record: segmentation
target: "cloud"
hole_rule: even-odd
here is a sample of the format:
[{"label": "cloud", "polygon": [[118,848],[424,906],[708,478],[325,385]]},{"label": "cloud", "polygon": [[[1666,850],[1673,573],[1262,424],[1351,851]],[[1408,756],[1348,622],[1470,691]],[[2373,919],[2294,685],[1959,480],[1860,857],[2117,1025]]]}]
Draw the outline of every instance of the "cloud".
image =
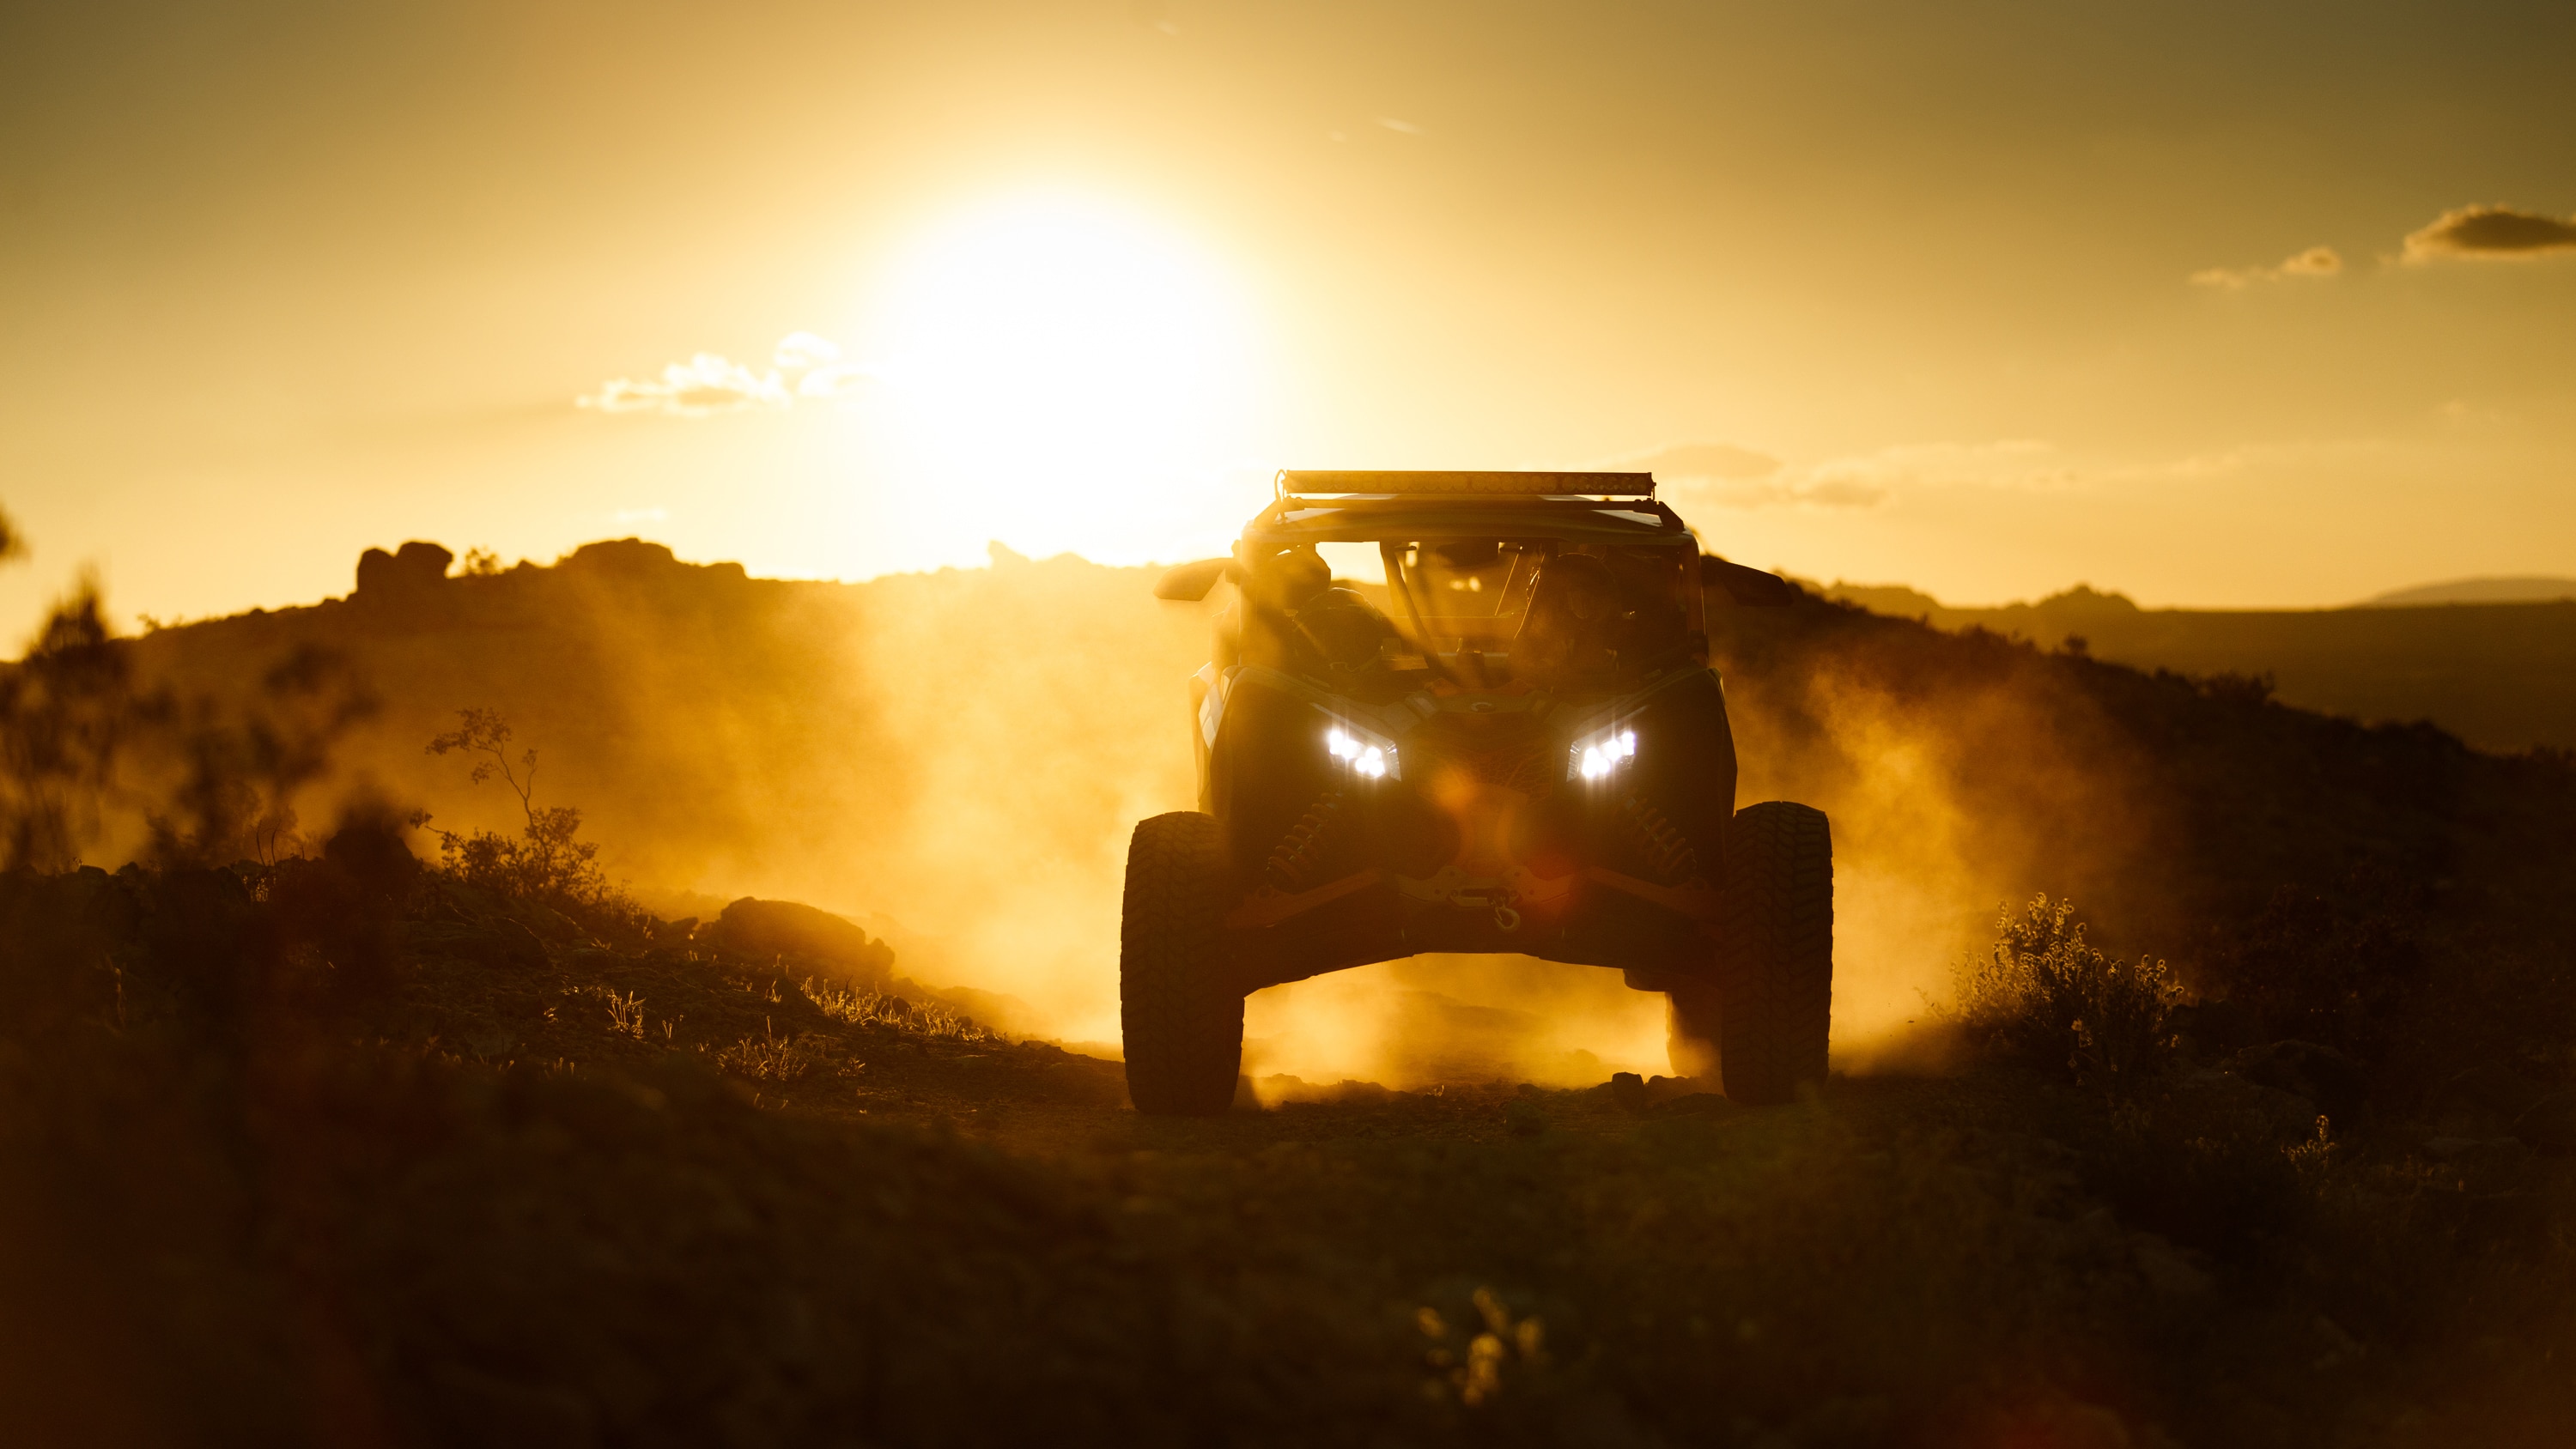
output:
[{"label": "cloud", "polygon": [[1772,479],[1708,479],[1682,478],[1664,490],[1677,498],[1742,509],[1802,504],[1821,507],[1852,508],[1873,506],[1886,498],[1888,490],[1862,478],[1838,476],[1797,476]]},{"label": "cloud", "polygon": [[763,375],[714,353],[698,353],[686,362],[668,364],[658,379],[643,380],[619,378],[606,381],[597,393],[579,398],[576,405],[612,413],[657,411],[683,417],[701,417],[762,407],[785,408],[793,399],[775,371]]},{"label": "cloud", "polygon": [[1375,117],[1375,124],[1385,129],[1407,135],[1424,135],[1424,128],[1414,123],[1398,118],[1387,116]]},{"label": "cloud", "polygon": [[839,362],[844,352],[838,344],[810,332],[796,331],[781,339],[773,350],[773,364],[784,369],[804,369]]},{"label": "cloud", "polygon": [[2552,252],[2576,251],[2576,219],[2565,220],[2499,206],[2471,206],[2450,210],[2404,239],[2404,256],[2417,262],[2448,256],[2488,259],[2525,259]]},{"label": "cloud", "polygon": [[1868,507],[1884,500],[1888,494],[1886,489],[1859,478],[1827,477],[1809,481],[1794,491],[1797,500],[1826,506],[1843,507]]},{"label": "cloud", "polygon": [[1764,454],[1727,444],[1678,444],[1618,463],[1620,470],[1648,471],[1683,478],[1735,480],[1765,477],[1777,472],[1782,466],[1779,460]]},{"label": "cloud", "polygon": [[1829,506],[1857,506],[1878,501],[1836,481],[1780,477],[1784,465],[1778,458],[1756,451],[1724,443],[1685,443],[1613,460],[1602,466],[1618,471],[1644,471],[1654,473],[1667,494],[1724,506],[1749,508],[1776,504],[1811,503]]},{"label": "cloud", "polygon": [[2067,450],[2039,438],[2009,438],[1980,442],[1944,441],[1906,444],[1786,466],[1771,476],[1731,480],[1684,480],[1666,492],[1677,507],[1704,506],[1744,509],[1775,507],[1861,509],[1913,500],[1922,495],[1976,493],[2062,498],[2173,485],[2205,487],[2224,479],[2348,468],[2358,461],[2385,455],[2389,445],[2376,437],[2316,438],[2285,444],[2243,444],[2217,451],[2153,457]]},{"label": "cloud", "polygon": [[[685,362],[668,364],[657,379],[608,379],[596,393],[577,398],[576,406],[611,413],[657,412],[673,416],[697,418],[756,409],[785,410],[799,400],[832,400],[852,393],[869,378],[862,369],[840,360],[842,348],[817,334],[799,331],[782,338],[773,350],[773,369],[762,373],[715,353],[697,353]],[[791,382],[784,374],[801,374]]]},{"label": "cloud", "polygon": [[2073,477],[2056,459],[2053,445],[2037,439],[2004,439],[1981,443],[1940,442],[1894,446],[1871,453],[1827,460],[1804,470],[1795,483],[1809,499],[1852,507],[1876,503],[1897,490],[1910,487],[1968,485],[2031,488],[2063,485]]},{"label": "cloud", "polygon": [[2050,443],[2032,439],[2005,439],[1982,443],[1940,442],[1902,445],[1757,475],[1685,483],[1677,492],[1726,507],[1749,508],[1789,505],[1835,508],[1864,508],[1879,505],[1907,488],[1966,485],[2030,490],[2065,486],[2075,479]]},{"label": "cloud", "polygon": [[2318,245],[2294,254],[2273,267],[2209,268],[2192,274],[2189,279],[2193,284],[2231,289],[2241,289],[2255,284],[2295,278],[2324,278],[2338,273],[2343,267],[2342,257],[2330,247]]}]

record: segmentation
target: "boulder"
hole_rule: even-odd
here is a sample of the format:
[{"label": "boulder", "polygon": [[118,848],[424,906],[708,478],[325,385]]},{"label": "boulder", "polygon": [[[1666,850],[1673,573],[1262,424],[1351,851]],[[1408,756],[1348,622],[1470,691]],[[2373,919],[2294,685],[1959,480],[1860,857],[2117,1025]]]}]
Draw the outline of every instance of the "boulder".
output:
[{"label": "boulder", "polygon": [[444,580],[455,556],[449,550],[435,543],[414,540],[405,543],[392,555],[379,548],[370,548],[361,555],[356,572],[356,598],[372,603],[397,602],[424,597]]},{"label": "boulder", "polygon": [[1611,1077],[1609,1085],[1613,1102],[1622,1111],[1634,1114],[1643,1112],[1648,1104],[1646,1084],[1639,1074],[1631,1072],[1618,1072]]},{"label": "boulder", "polygon": [[631,537],[584,544],[559,562],[558,568],[568,573],[633,579],[650,578],[684,570],[689,567],[678,562],[669,546]]},{"label": "boulder", "polygon": [[873,987],[881,987],[889,977],[894,959],[892,950],[843,917],[801,903],[745,898],[730,903],[712,926],[700,928],[696,938],[726,951],[749,956],[792,956],[833,969],[834,973]]}]

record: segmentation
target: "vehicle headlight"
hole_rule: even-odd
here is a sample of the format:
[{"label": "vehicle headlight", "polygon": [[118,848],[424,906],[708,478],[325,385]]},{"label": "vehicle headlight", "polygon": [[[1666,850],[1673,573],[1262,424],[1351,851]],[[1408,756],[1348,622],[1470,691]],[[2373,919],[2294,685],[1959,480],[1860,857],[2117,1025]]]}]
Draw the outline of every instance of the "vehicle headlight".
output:
[{"label": "vehicle headlight", "polygon": [[1324,742],[1327,753],[1358,776],[1371,780],[1400,777],[1398,750],[1391,740],[1346,722],[1335,721],[1325,732]]},{"label": "vehicle headlight", "polygon": [[1636,736],[1632,728],[1614,726],[1579,739],[1570,747],[1567,779],[1591,782],[1606,778],[1635,758],[1637,750]]}]

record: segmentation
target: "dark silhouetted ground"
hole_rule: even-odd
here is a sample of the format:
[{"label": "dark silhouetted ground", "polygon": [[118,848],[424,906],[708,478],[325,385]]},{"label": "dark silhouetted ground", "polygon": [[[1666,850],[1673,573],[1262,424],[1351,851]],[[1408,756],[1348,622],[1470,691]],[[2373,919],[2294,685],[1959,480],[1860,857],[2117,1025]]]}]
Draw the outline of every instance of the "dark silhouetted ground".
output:
[{"label": "dark silhouetted ground", "polygon": [[[596,938],[568,920],[420,876],[389,897],[348,890],[331,865],[293,862],[277,871],[15,877],[5,883],[8,1033],[0,1058],[0,1374],[17,1442],[582,1444],[1103,1443],[2552,1443],[2574,1411],[2576,1166],[2576,1135],[2533,1114],[2542,1083],[2469,1081],[2450,1101],[2369,1111],[2319,1145],[2319,1086],[2270,1053],[2209,1046],[2133,1099],[2114,1102],[1997,1065],[1941,1079],[1838,1080],[1805,1106],[1751,1112],[1677,1082],[1556,1092],[1498,1082],[1402,1094],[1350,1083],[1266,1112],[1159,1122],[1127,1111],[1117,1064],[997,1038],[931,1003],[904,1004],[865,959]],[[392,949],[372,978],[353,981],[335,953],[375,931]]]},{"label": "dark silhouetted ground", "polygon": [[[585,921],[468,888],[412,861],[380,814],[272,867],[0,876],[0,1416],[14,1443],[485,1445],[1097,1443],[2198,1445],[2561,1444],[2576,1413],[2575,771],[2563,756],[2485,756],[2430,728],[2374,728],[2288,709],[2243,679],[2189,679],[1816,603],[1722,616],[1715,632],[1754,797],[1793,793],[1832,810],[1845,860],[1961,893],[2032,878],[2084,904],[2107,948],[2168,954],[2198,999],[2176,1019],[2182,1043],[2123,1094],[1947,1043],[1950,1074],[1838,1078],[1801,1106],[1747,1112],[1681,1081],[1546,1090],[1495,1080],[1398,1093],[1360,1083],[1265,1083],[1275,1108],[1187,1122],[1137,1118],[1114,1063],[988,1032],[856,927],[782,901],[746,903],[685,926],[612,910]],[[450,686],[500,658],[533,698],[549,676],[469,641],[538,618],[496,603],[483,621],[369,623]],[[755,729],[771,701],[817,750],[822,706],[764,687],[750,664],[697,716]],[[1069,562],[975,584],[1035,599],[1108,587]],[[662,605],[748,584],[644,558]],[[722,756],[655,806],[686,827],[689,782],[722,777]],[[586,677],[622,680],[604,627]]]}]

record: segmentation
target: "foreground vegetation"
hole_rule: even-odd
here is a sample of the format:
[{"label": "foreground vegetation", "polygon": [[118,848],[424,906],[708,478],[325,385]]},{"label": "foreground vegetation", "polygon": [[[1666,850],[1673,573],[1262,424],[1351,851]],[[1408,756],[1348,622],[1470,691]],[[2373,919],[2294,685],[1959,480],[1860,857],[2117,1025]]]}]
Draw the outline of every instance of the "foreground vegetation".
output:
[{"label": "foreground vegetation", "polygon": [[614,945],[539,904],[493,896],[420,866],[361,827],[279,867],[7,877],[0,885],[7,1039],[0,1051],[0,1233],[12,1421],[53,1442],[765,1443],[1272,1442],[1687,1444],[2547,1442],[2576,1406],[2563,1365],[2576,1349],[2576,1172],[2485,1123],[2392,1119],[2320,1135],[2318,1104],[2170,1042],[2162,1066],[2116,1084],[2001,1058],[1948,1079],[1839,1081],[1801,1107],[1753,1113],[1675,1081],[1553,1092],[1499,1083],[1406,1094],[1350,1084],[1282,1109],[1188,1123],[1134,1117],[1113,1064],[1004,1040],[893,985],[885,959],[796,909],[741,902],[718,920]]}]

